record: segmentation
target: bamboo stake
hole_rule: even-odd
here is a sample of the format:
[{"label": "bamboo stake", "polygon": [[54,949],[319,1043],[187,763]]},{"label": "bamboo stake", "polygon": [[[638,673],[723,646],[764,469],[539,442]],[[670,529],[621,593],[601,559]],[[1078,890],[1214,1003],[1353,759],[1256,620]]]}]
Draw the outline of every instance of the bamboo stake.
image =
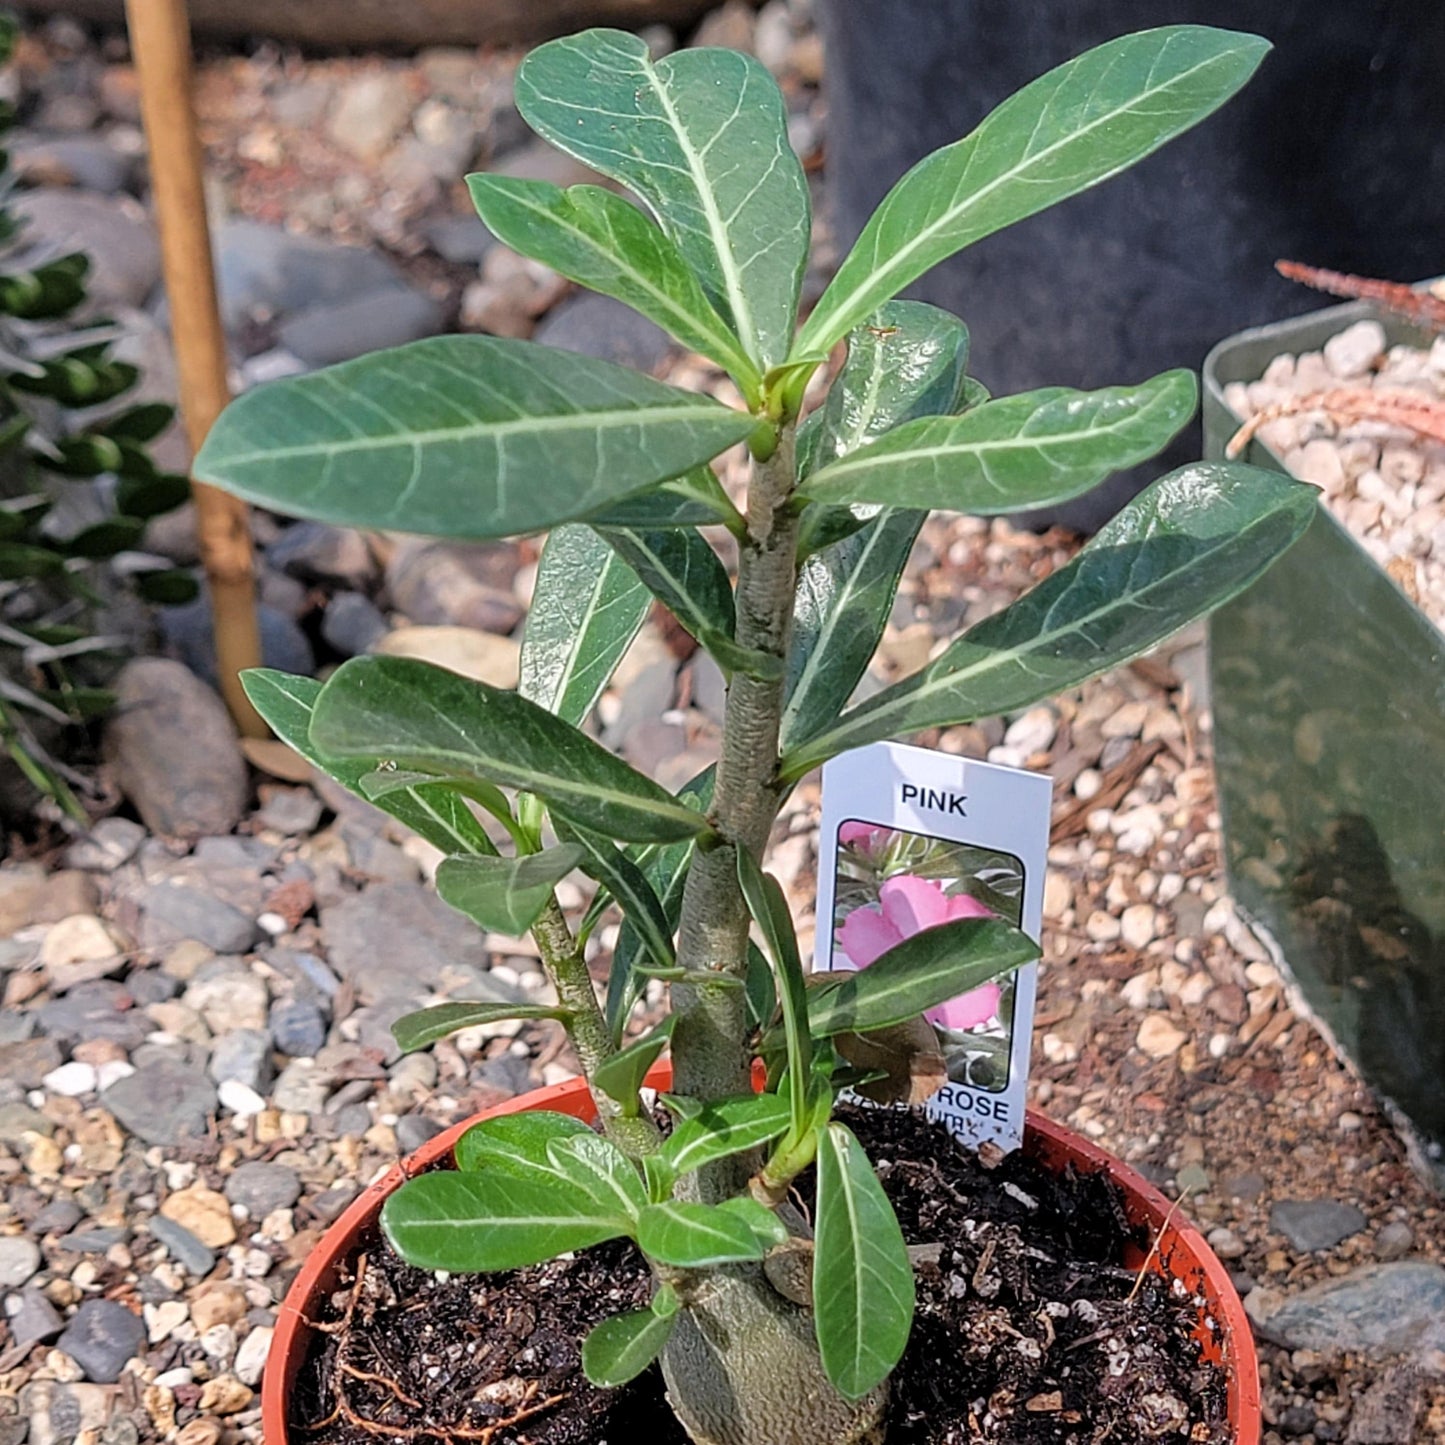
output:
[{"label": "bamboo stake", "polygon": [[[192,102],[193,76],[186,0],[126,0],[127,20],[138,77],[179,381],[181,412],[193,453],[197,451],[217,416],[229,400],[225,338],[219,315],[202,176],[202,156]],[[241,500],[192,479],[200,550],[210,589],[217,660],[222,692],[241,733],[264,739],[270,733],[240,688],[238,672],[261,662],[248,508]]]}]

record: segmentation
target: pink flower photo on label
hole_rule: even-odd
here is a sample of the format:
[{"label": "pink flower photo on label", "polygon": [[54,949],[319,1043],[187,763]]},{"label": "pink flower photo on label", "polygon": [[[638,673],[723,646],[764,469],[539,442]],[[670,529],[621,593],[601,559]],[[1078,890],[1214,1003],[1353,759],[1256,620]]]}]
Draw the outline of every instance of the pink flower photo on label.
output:
[{"label": "pink flower photo on label", "polygon": [[[879,888],[879,903],[853,909],[837,932],[838,945],[851,963],[863,969],[910,936],[951,921],[995,916],[990,909],[967,894],[947,896],[941,883],[911,875],[900,875],[887,879]],[[985,1024],[997,1014],[1003,995],[999,983],[989,983],[927,1011],[925,1017],[938,1028],[964,1031]],[[846,842],[843,829],[839,839]],[[859,828],[867,825],[844,825]]]}]

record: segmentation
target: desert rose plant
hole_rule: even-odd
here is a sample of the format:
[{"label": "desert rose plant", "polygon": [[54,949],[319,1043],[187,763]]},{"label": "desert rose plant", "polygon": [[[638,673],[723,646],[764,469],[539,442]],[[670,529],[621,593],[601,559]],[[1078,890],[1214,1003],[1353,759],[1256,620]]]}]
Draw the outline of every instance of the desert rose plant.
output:
[{"label": "desert rose plant", "polygon": [[[992,515],[1063,501],[1159,450],[1193,415],[1197,386],[1184,370],[1093,393],[1054,388],[994,400],[966,373],[968,331],[949,314],[892,298],[950,253],[1116,173],[1214,110],[1249,77],[1267,48],[1258,38],[1179,26],[1118,39],[1047,74],[901,179],[800,329],[796,315],[810,232],[809,194],[768,72],[740,52],[697,48],[654,62],[634,35],[594,30],[532,51],[516,79],[518,107],[541,136],[640,197],[647,212],[612,190],[476,174],[470,188],[483,220],[506,245],[636,309],[731,375],[743,404],[735,408],[596,360],[486,335],[437,338],[256,389],[222,416],[196,464],[201,477],[274,509],[352,526],[484,540],[547,530],[514,693],[415,661],[381,656],[349,660],[324,684],[264,671],[248,675],[249,695],[277,732],[317,765],[442,848],[440,896],[486,929],[533,936],[557,995],[554,1006],[438,1005],[396,1025],[406,1049],[499,1017],[556,1018],[567,1028],[596,1103],[602,1133],[544,1111],[479,1124],[460,1141],[455,1169],[414,1178],[388,1200],[382,1224],[402,1257],[448,1271],[507,1270],[622,1235],[635,1240],[656,1278],[652,1308],[606,1320],[584,1341],[582,1363],[595,1383],[622,1383],[660,1356],[671,1403],[693,1438],[708,1445],[812,1445],[880,1439],[889,1377],[908,1340],[915,1288],[899,1225],[856,1138],[830,1115],[843,1085],[890,1085],[848,1062],[857,1037],[879,1034],[906,1052],[919,1018],[1037,956],[1033,942],[986,909],[945,910],[853,971],[806,983],[783,891],[760,865],[782,798],[810,769],[856,745],[1023,708],[1134,656],[1247,586],[1302,532],[1314,493],[1280,475],[1229,464],[1188,466],[1161,479],[1126,507],[1075,559],[1013,605],[955,638],[928,667],[848,707],[883,631],[905,560],[929,509]],[[730,679],[720,761],[674,796],[597,744],[582,727],[655,597],[664,603]],[[604,1003],[583,962],[587,935],[608,905],[623,915]],[[598,901],[574,933],[553,887],[579,867],[599,883]],[[752,454],[745,510],[735,508],[708,462],[739,443]],[[649,1067],[672,1049],[671,1130],[659,1129],[640,1092]],[[664,1024],[625,1046],[632,1011],[652,979],[671,985]],[[801,416],[807,383],[844,340],[847,357],[821,405]],[[818,1194],[810,1225],[787,1202],[792,1181],[816,1164]],[[739,556],[735,585],[702,528],[731,531]],[[500,854],[477,818],[495,817],[511,841]]]}]

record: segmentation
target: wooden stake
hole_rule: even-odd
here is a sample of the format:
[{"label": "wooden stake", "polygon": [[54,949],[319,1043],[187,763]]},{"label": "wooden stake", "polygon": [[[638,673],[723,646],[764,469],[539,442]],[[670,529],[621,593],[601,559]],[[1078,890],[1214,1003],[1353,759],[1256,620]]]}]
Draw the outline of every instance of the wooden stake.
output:
[{"label": "wooden stake", "polygon": [[[189,25],[185,0],[126,0],[127,21],[138,78],[179,380],[181,412],[193,453],[197,450],[229,398],[225,339],[218,307],[203,183],[202,156],[192,102],[193,79]],[[210,590],[217,661],[223,696],[243,736],[266,738],[270,733],[240,687],[238,672],[261,662],[248,508],[230,495],[193,480],[200,550]]]}]

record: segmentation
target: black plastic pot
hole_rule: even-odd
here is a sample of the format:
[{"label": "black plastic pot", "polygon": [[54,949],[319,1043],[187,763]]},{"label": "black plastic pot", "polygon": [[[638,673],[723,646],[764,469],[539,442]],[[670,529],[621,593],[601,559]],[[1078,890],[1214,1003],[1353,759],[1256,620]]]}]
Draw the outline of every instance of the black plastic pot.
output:
[{"label": "black plastic pot", "polygon": [[[1445,184],[1445,5],[1438,0],[1069,0],[1024,4],[1016,0],[822,0],[829,102],[828,175],[840,240],[848,245],[889,187],[921,156],[965,134],[1011,92],[1061,62],[1116,35],[1170,23],[1199,23],[1263,33],[1276,47],[1252,82],[1217,114],[1122,176],[970,248],[922,279],[912,294],[961,314],[972,330],[975,374],[999,393],[1056,384],[1092,387],[1138,380],[1171,366],[1199,367],[1213,341],[1247,325],[1309,309],[1310,296],[1273,275],[1273,262],[1282,256],[1369,275],[1412,277],[1439,272],[1442,241],[1440,197]],[[1161,466],[1156,462],[1048,515],[1093,529]],[[1170,466],[1198,455],[1197,432],[1177,443]]]},{"label": "black plastic pot", "polygon": [[[1400,1111],[1422,1172],[1445,1187],[1445,636],[1322,505],[1304,537],[1244,595],[1212,617],[1209,638],[1215,755],[1230,890],[1246,914],[1270,935],[1305,1000],[1374,1087]],[[1257,380],[1275,355],[1311,351],[1355,320],[1377,316],[1392,343],[1417,344],[1426,339],[1404,323],[1356,302],[1242,333],[1218,344],[1204,367],[1205,455],[1219,458],[1239,423],[1223,401],[1226,384]],[[1280,460],[1255,438],[1244,460],[1283,469]]]}]

